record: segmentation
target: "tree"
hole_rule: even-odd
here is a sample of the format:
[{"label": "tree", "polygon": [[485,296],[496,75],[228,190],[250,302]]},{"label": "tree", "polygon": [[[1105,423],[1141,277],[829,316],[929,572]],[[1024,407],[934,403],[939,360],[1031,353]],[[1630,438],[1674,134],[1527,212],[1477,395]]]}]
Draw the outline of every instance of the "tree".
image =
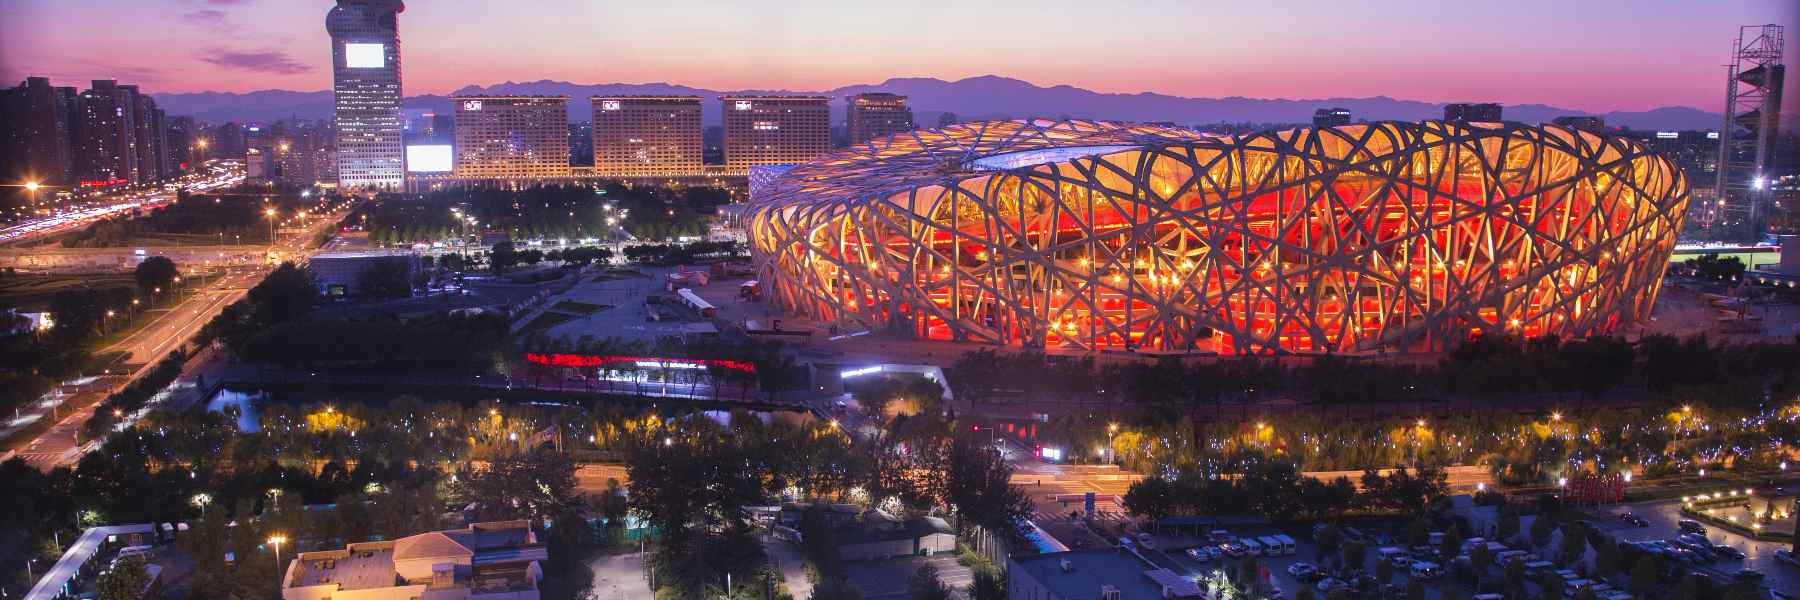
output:
[{"label": "tree", "polygon": [[914,600],[950,600],[952,591],[939,580],[939,570],[935,565],[925,564],[918,568],[910,577],[908,581],[909,596]]},{"label": "tree", "polygon": [[139,263],[134,272],[134,279],[141,294],[147,296],[156,288],[169,289],[179,273],[176,264],[170,259],[164,256],[152,256]]},{"label": "tree", "polygon": [[1446,557],[1453,557],[1459,555],[1463,544],[1463,540],[1458,529],[1453,526],[1443,533],[1439,551],[1441,556]]},{"label": "tree", "polygon": [[1128,489],[1123,499],[1123,503],[1128,513],[1134,516],[1151,520],[1153,524],[1159,522],[1161,518],[1169,515],[1174,507],[1173,487],[1169,481],[1159,476],[1151,476],[1133,483]]},{"label": "tree", "polygon": [[1011,541],[1022,541],[1024,537],[1022,526],[1034,508],[1025,491],[1011,484],[1012,469],[995,449],[965,432],[952,442],[946,479],[946,489],[949,502],[958,511],[960,527],[967,520]]},{"label": "tree", "polygon": [[1357,541],[1352,541],[1343,545],[1343,555],[1344,561],[1347,567],[1357,570],[1363,569],[1367,559],[1367,547],[1363,542]]},{"label": "tree", "polygon": [[574,466],[566,454],[546,448],[540,448],[533,451],[492,460],[487,469],[463,474],[459,477],[464,498],[476,505],[477,519],[488,520],[554,517],[580,510],[580,499],[575,487]]},{"label": "tree", "polygon": [[502,241],[495,244],[490,251],[488,259],[490,267],[494,273],[501,273],[516,265],[519,258],[512,241]]},{"label": "tree", "polygon": [[1558,553],[1560,562],[1565,565],[1577,563],[1584,557],[1587,547],[1587,537],[1585,531],[1573,522],[1564,525],[1561,530],[1562,538]]},{"label": "tree", "polygon": [[1533,546],[1540,548],[1549,544],[1552,540],[1555,527],[1552,519],[1543,514],[1540,514],[1533,519],[1530,529],[1530,535]]},{"label": "tree", "polygon": [[258,328],[304,320],[310,316],[314,308],[317,294],[310,274],[289,261],[281,265],[273,271],[261,282],[250,290],[247,295],[253,306],[254,327]]},{"label": "tree", "polygon": [[1314,538],[1317,554],[1316,559],[1321,560],[1326,556],[1334,555],[1338,552],[1342,537],[1341,529],[1335,524],[1329,524],[1319,530],[1319,534]]},{"label": "tree", "polygon": [[150,582],[144,558],[140,555],[130,555],[122,558],[101,576],[97,584],[99,600],[140,600],[145,588]]},{"label": "tree", "polygon": [[360,274],[357,281],[357,291],[366,296],[376,298],[401,298],[410,296],[412,291],[412,283],[409,270],[401,260],[385,259],[376,261]]},{"label": "tree", "polygon": [[1647,598],[1658,589],[1658,577],[1662,570],[1656,566],[1656,558],[1651,555],[1643,555],[1642,559],[1638,559],[1638,565],[1631,569],[1631,595],[1641,598]]},{"label": "tree", "polygon": [[1389,583],[1393,579],[1394,573],[1394,567],[1391,561],[1387,560],[1378,560],[1376,563],[1376,572],[1375,576],[1378,583],[1385,584]]},{"label": "tree", "polygon": [[1429,544],[1430,524],[1422,518],[1416,519],[1409,525],[1408,534],[1408,546],[1425,546]]},{"label": "tree", "polygon": [[1406,590],[1406,594],[1407,600],[1426,600],[1426,591],[1422,580],[1415,578],[1409,578]]},{"label": "tree", "polygon": [[1563,586],[1564,582],[1561,576],[1551,571],[1546,571],[1539,576],[1538,584],[1541,591],[1541,598],[1544,600],[1560,600],[1563,596]]},{"label": "tree", "polygon": [[972,579],[968,587],[968,596],[973,600],[1007,600],[1006,580],[996,569],[984,564],[972,568]]},{"label": "tree", "polygon": [[1486,570],[1492,563],[1493,555],[1485,543],[1472,546],[1469,551],[1470,564],[1472,568],[1477,575],[1485,574]]},{"label": "tree", "polygon": [[1509,540],[1518,534],[1520,523],[1519,517],[1516,512],[1507,509],[1503,509],[1497,520],[1496,527],[1498,538],[1503,541]]}]

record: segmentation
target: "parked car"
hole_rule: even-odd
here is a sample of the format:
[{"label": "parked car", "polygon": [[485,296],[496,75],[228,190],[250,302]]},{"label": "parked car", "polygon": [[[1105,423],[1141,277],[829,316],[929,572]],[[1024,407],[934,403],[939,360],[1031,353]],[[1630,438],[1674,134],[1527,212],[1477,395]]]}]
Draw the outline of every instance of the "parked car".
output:
[{"label": "parked car", "polygon": [[1711,547],[1712,551],[1724,558],[1735,560],[1742,560],[1746,558],[1745,553],[1741,550],[1731,546],[1716,545]]},{"label": "parked car", "polygon": [[1296,576],[1296,579],[1304,583],[1310,584],[1315,583],[1320,580],[1328,578],[1328,574],[1322,571],[1315,570],[1306,572]]},{"label": "parked car", "polygon": [[1702,535],[1706,535],[1706,530],[1703,525],[1696,521],[1687,519],[1683,519],[1678,521],[1677,525],[1679,530],[1684,533],[1690,533]]},{"label": "parked car", "polygon": [[1190,548],[1185,551],[1188,556],[1199,562],[1208,562],[1214,558],[1213,554],[1205,547]]},{"label": "parked car", "polygon": [[1153,550],[1157,548],[1152,537],[1149,533],[1141,532],[1137,534],[1137,542],[1144,548]]},{"label": "parked car", "polygon": [[1774,552],[1775,559],[1779,562],[1794,566],[1800,566],[1800,560],[1791,550],[1785,549],[1779,549]]},{"label": "parked car", "polygon": [[1317,568],[1313,565],[1303,562],[1297,562],[1288,566],[1286,570],[1289,574],[1298,577],[1303,573],[1308,572],[1316,572]]},{"label": "parked car", "polygon": [[1319,581],[1315,586],[1318,592],[1327,592],[1337,589],[1346,589],[1349,587],[1347,583],[1334,578],[1326,578]]},{"label": "parked car", "polygon": [[1649,523],[1646,519],[1631,512],[1626,512],[1619,515],[1620,520],[1639,528],[1648,527]]},{"label": "parked car", "polygon": [[1740,581],[1761,581],[1765,576],[1762,572],[1752,569],[1741,569],[1735,573],[1735,578]]}]

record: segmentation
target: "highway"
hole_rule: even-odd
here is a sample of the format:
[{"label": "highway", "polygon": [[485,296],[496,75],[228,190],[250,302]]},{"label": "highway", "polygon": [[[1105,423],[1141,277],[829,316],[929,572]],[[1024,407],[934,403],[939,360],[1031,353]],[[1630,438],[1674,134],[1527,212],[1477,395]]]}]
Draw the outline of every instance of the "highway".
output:
[{"label": "highway", "polygon": [[[106,350],[130,352],[129,362],[141,366],[127,377],[114,378],[111,390],[117,390],[146,372],[171,352],[183,345],[226,307],[240,299],[272,269],[272,264],[227,268],[223,274],[202,281],[203,289],[167,310],[146,312],[145,318],[155,319]],[[45,471],[78,461],[81,449],[92,441],[79,438],[82,426],[93,413],[96,404],[66,415],[48,430],[30,443],[19,455],[31,465]],[[316,220],[300,235],[293,236],[268,249],[268,255],[284,261],[305,262],[314,253],[305,246],[313,237],[329,229],[342,219],[347,211],[340,211]]]},{"label": "highway", "polygon": [[[244,181],[242,168],[215,162],[204,170],[164,184],[159,188],[131,190],[92,197],[73,199],[44,210],[42,214],[0,227],[0,245],[22,244],[83,227],[96,221],[134,212],[140,209],[161,207],[175,200],[177,194],[167,187],[178,187],[194,194],[235,185]],[[55,188],[41,188],[38,194],[55,194]]]}]

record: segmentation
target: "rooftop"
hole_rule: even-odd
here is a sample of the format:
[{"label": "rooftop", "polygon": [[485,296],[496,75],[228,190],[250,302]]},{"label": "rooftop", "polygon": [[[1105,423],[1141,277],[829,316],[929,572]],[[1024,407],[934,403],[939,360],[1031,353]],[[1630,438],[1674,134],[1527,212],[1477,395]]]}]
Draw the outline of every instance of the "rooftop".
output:
[{"label": "rooftop", "polygon": [[[1163,588],[1146,574],[1154,569],[1126,550],[1113,548],[1043,554],[1012,558],[1014,565],[1060,598],[1099,598],[1102,586],[1110,585],[1120,590],[1122,600],[1150,600],[1162,598]],[[1061,567],[1062,560],[1068,560],[1073,568],[1066,572]]]},{"label": "rooftop", "polygon": [[342,550],[303,553],[296,559],[290,587],[303,587],[335,583],[343,590],[377,589],[394,586],[397,581],[394,565],[394,542],[370,542],[353,544]]}]

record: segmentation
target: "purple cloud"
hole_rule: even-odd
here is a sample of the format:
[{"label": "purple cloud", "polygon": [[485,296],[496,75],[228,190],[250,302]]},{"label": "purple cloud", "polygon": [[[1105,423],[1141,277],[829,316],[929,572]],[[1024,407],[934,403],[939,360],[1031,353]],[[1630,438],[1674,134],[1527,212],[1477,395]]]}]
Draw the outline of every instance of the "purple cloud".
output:
[{"label": "purple cloud", "polygon": [[198,57],[201,61],[224,68],[260,73],[283,75],[292,75],[311,71],[314,67],[291,58],[283,52],[271,50],[257,51],[236,51],[214,48],[206,51],[207,53]]},{"label": "purple cloud", "polygon": [[235,28],[227,21],[227,14],[219,10],[207,9],[181,14],[180,19],[187,24],[205,29],[222,30]]}]

